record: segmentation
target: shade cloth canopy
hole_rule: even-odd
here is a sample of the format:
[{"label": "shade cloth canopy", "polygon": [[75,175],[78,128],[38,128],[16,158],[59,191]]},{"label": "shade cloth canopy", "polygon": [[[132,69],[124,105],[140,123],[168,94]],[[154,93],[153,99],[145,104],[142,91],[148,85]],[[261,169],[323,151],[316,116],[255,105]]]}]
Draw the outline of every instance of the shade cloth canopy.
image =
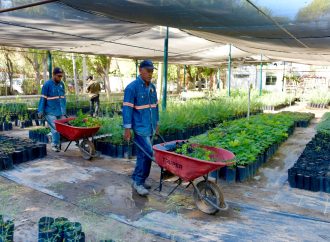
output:
[{"label": "shade cloth canopy", "polygon": [[[329,34],[330,6],[329,1],[321,0],[293,0],[289,1],[279,0],[275,1],[267,0],[167,0],[98,0],[94,1],[80,0],[64,0],[58,2],[0,14],[0,45],[58,50],[69,52],[101,54],[138,59],[149,58],[156,60],[162,60],[165,28],[160,26],[170,26],[169,55],[169,61],[173,63],[208,65],[217,65],[225,61],[229,52],[229,43],[233,44],[232,49],[232,57],[241,60],[258,61],[261,53],[268,60],[284,60],[314,64],[330,64],[330,38]],[[1,9],[38,1],[26,0],[1,0]]]}]

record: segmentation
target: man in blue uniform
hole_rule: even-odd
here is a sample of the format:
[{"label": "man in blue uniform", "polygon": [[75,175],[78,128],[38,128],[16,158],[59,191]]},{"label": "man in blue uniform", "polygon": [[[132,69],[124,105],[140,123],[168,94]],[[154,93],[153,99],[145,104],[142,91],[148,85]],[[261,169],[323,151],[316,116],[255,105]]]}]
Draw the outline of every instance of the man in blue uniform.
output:
[{"label": "man in blue uniform", "polygon": [[64,115],[66,115],[66,106],[65,89],[64,84],[61,80],[64,72],[61,68],[57,67],[53,71],[53,78],[44,83],[42,88],[41,97],[39,103],[38,111],[38,115],[40,118],[44,116],[49,125],[51,129],[52,137],[52,150],[56,152],[60,152],[60,134],[56,130],[54,121],[58,119],[64,118]]},{"label": "man in blue uniform", "polygon": [[[123,110],[123,122],[125,130],[124,137],[128,142],[131,138],[131,129],[134,133],[134,140],[151,156],[153,156],[153,152],[152,148],[151,139],[154,134],[158,132],[158,127],[159,115],[157,94],[155,86],[151,82],[154,69],[155,69],[153,63],[149,60],[145,60],[140,63],[139,70],[140,75],[138,76],[136,80],[131,83],[126,87],[124,95]],[[151,163],[152,162],[149,157],[144,154],[139,148],[137,151],[137,159],[135,169],[132,176],[133,182],[133,187],[139,195],[144,196],[148,195],[148,189],[152,188],[146,181],[150,173]]]}]

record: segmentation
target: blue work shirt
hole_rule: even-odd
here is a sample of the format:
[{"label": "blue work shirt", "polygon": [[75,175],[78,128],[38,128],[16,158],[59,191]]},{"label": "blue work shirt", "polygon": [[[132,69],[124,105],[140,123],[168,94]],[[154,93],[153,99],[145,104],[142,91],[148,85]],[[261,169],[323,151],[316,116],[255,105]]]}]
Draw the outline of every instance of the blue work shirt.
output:
[{"label": "blue work shirt", "polygon": [[58,83],[51,79],[46,82],[45,83],[42,88],[41,95],[38,108],[38,112],[47,115],[61,116],[66,114],[66,105],[65,90],[64,83],[61,81]]},{"label": "blue work shirt", "polygon": [[136,80],[132,82],[126,87],[124,92],[123,111],[123,120],[124,128],[132,128],[135,133],[142,136],[150,136],[154,134],[159,120],[158,100],[155,86],[151,82],[148,87],[139,75]]}]

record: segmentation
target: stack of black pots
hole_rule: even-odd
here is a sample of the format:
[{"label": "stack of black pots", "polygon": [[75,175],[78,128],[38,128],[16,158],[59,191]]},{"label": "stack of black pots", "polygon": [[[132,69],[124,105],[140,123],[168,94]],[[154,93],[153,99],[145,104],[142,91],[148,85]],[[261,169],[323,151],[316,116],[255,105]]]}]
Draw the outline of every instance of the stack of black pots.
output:
[{"label": "stack of black pots", "polygon": [[7,136],[0,135],[0,170],[12,169],[14,164],[18,164],[36,159],[45,157],[47,155],[46,144],[42,144],[36,143],[28,139],[23,139],[15,138]]},{"label": "stack of black pots", "polygon": [[291,187],[296,188],[317,192],[320,191],[330,193],[330,136],[318,133],[307,145],[305,149],[293,167],[288,170],[288,180]]},{"label": "stack of black pots", "polygon": [[82,227],[80,223],[76,222],[70,222],[67,218],[61,217],[55,219],[51,217],[43,217],[39,220],[38,227],[39,230],[38,235],[38,242],[65,242],[85,242],[85,235],[82,231]]},{"label": "stack of black pots", "polygon": [[0,131],[7,131],[12,130],[13,126],[11,122],[6,122],[7,121],[3,122],[0,122]]},{"label": "stack of black pots", "polygon": [[48,128],[41,128],[39,129],[33,130],[29,130],[29,139],[30,139],[37,142],[45,143],[49,143],[50,141],[48,135],[50,133],[50,129]]},{"label": "stack of black pots", "polygon": [[102,154],[116,158],[124,158],[129,159],[136,155],[136,146],[133,144],[132,143],[128,144],[113,144],[104,140],[94,140],[94,143],[97,151],[100,151]]}]

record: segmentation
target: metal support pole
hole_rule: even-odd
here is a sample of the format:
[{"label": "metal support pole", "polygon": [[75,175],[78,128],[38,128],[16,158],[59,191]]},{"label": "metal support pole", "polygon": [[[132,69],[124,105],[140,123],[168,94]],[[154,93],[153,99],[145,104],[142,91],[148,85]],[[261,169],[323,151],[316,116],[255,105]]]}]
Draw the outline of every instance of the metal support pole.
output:
[{"label": "metal support pole", "polygon": [[170,28],[166,27],[166,36],[164,42],[164,70],[163,77],[164,75],[163,82],[163,90],[162,107],[162,111],[166,111],[167,97],[167,83],[168,65],[168,41],[169,29]]},{"label": "metal support pole", "polygon": [[220,66],[217,71],[217,89],[220,90]]},{"label": "metal support pole", "polygon": [[230,43],[229,48],[228,64],[228,71],[227,84],[228,96],[232,95],[231,94],[231,89],[230,91],[231,87],[231,45]]},{"label": "metal support pole", "polygon": [[52,65],[52,56],[50,51],[47,51],[47,62],[49,75],[49,79],[53,78],[52,77],[52,68],[53,70]]},{"label": "metal support pole", "polygon": [[159,101],[163,100],[162,99],[162,94],[161,96],[162,91],[163,75],[163,64],[162,62],[158,62],[158,66],[157,81],[157,93],[159,97]]},{"label": "metal support pole", "polygon": [[263,59],[263,55],[261,54],[260,70],[260,85],[259,94],[261,97],[262,93],[262,72],[263,64],[262,63]]},{"label": "metal support pole", "polygon": [[285,70],[285,60],[283,63],[283,72],[282,87],[282,92],[286,92],[286,85]]},{"label": "metal support pole", "polygon": [[184,65],[184,76],[183,85],[185,91],[186,88],[186,65]]},{"label": "metal support pole", "polygon": [[74,54],[72,52],[72,58],[73,68],[73,72],[74,80],[75,90],[76,98],[78,98],[79,92],[77,78],[76,62],[76,58]]},{"label": "metal support pole", "polygon": [[248,120],[250,117],[250,113],[251,99],[251,93],[250,95],[251,91],[250,82],[250,78],[248,78],[248,109],[247,116]]},{"label": "metal support pole", "polygon": [[136,79],[138,76],[138,60],[135,60],[136,74]]},{"label": "metal support pole", "polygon": [[86,55],[83,55],[82,63],[83,71],[83,93],[85,92],[86,88],[86,81],[88,73],[86,61]]}]

